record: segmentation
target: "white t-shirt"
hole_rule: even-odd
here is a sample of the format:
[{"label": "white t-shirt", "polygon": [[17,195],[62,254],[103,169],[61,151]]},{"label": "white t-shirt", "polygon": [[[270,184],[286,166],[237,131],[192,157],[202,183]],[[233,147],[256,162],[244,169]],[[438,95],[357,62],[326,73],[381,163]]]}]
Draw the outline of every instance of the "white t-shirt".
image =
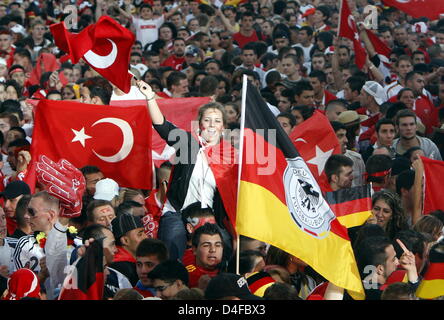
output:
[{"label": "white t-shirt", "polygon": [[305,47],[301,44],[299,43],[292,46],[295,47],[299,47],[303,50],[304,54],[304,62],[307,63],[311,62],[310,52],[314,45],[312,43],[309,47]]},{"label": "white t-shirt", "polygon": [[144,20],[139,18],[133,17],[133,24],[135,28],[136,32],[136,39],[142,43],[142,47],[145,47],[145,45],[153,42],[158,39],[158,31],[159,27],[163,24],[165,20],[163,15],[158,18],[154,19]]}]

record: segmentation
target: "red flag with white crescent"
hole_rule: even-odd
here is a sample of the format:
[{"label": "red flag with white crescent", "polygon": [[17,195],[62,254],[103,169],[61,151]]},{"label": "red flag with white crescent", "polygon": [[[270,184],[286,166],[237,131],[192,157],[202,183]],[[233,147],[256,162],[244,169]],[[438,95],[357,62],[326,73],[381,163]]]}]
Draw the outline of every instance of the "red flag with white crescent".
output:
[{"label": "red flag with white crescent", "polygon": [[134,106],[126,108],[92,105],[70,101],[41,100],[35,108],[35,122],[31,152],[33,163],[42,154],[55,161],[66,159],[76,167],[80,168],[86,165],[94,165],[100,168],[106,177],[114,179],[122,187],[141,189],[152,189],[151,132],[151,123],[145,105]]},{"label": "red flag with white crescent", "polygon": [[355,20],[348,5],[347,0],[342,0],[342,1],[339,25],[339,36],[344,37],[350,39],[353,43],[355,55],[355,62],[357,66],[361,69],[365,65],[367,54],[364,47],[362,45],[360,39],[359,34]]},{"label": "red flag with white crescent", "polygon": [[81,58],[96,71],[124,92],[128,93],[131,86],[131,79],[132,75],[128,72],[131,48],[135,40],[134,34],[111,18],[107,16],[102,16],[96,23],[87,27],[77,34],[69,32],[65,27],[64,22],[51,25],[50,29],[54,37],[55,43],[62,51],[66,52],[73,64],[76,64]]},{"label": "red flag with white crescent", "polygon": [[444,14],[444,8],[442,0],[383,0],[385,5],[394,7],[406,13],[414,18],[426,17],[431,20],[435,20],[440,19],[440,14]]}]

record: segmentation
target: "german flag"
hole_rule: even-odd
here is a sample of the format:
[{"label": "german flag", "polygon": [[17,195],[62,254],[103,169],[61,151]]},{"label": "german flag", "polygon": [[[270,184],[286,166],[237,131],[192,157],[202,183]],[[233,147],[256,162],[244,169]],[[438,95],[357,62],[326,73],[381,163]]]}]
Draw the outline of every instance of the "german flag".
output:
[{"label": "german flag", "polygon": [[430,252],[429,257],[429,261],[430,263],[428,267],[424,277],[421,282],[416,292],[416,296],[423,299],[433,299],[444,295],[444,241],[442,240],[433,246]]},{"label": "german flag", "polygon": [[326,193],[326,200],[335,214],[340,223],[347,228],[359,226],[365,223],[372,214],[371,209],[372,206],[371,201],[371,193],[370,184],[366,185],[343,189]]},{"label": "german flag", "polygon": [[104,284],[103,246],[103,240],[96,240],[88,247],[84,256],[80,258],[75,262],[71,271],[64,280],[63,286],[58,300],[103,300]]},{"label": "german flag", "polygon": [[238,233],[250,237],[269,243],[303,260],[321,275],[337,286],[348,290],[354,299],[364,299],[364,291],[346,228],[341,225],[323,197],[318,184],[288,136],[284,132],[255,87],[244,78],[242,95],[241,146],[238,200],[236,226]]}]

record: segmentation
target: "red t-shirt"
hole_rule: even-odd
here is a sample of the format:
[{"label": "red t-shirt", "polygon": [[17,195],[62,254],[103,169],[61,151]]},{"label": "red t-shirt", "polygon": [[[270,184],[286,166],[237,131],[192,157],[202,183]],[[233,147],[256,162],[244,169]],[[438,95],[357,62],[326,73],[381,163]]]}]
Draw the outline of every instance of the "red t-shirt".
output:
[{"label": "red t-shirt", "polygon": [[415,102],[415,109],[414,111],[418,117],[419,117],[426,128],[426,134],[431,134],[433,131],[433,127],[439,127],[438,116],[438,110],[433,104],[427,96],[421,95]]},{"label": "red t-shirt", "polygon": [[255,42],[259,41],[259,39],[255,31],[253,31],[251,36],[247,37],[238,32],[233,35],[233,40],[235,40],[240,48],[242,49],[246,44],[251,42]]},{"label": "red t-shirt", "polygon": [[182,261],[183,265],[184,265],[188,272],[189,278],[189,282],[188,287],[193,288],[198,287],[199,280],[201,276],[205,275],[209,275],[211,277],[215,277],[219,273],[219,269],[213,270],[208,270],[204,268],[197,266],[196,262],[196,258],[191,249],[187,249],[184,254]]},{"label": "red t-shirt", "polygon": [[173,68],[174,69],[179,71],[182,70],[182,65],[185,61],[185,57],[177,57],[176,55],[172,55],[166,59],[161,65],[162,66],[168,66]]}]

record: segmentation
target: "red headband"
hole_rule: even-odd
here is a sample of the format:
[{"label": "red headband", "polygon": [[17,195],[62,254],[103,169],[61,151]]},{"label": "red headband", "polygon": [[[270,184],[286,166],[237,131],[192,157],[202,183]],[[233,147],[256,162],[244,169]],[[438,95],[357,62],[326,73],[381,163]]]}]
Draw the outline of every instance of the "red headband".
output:
[{"label": "red headband", "polygon": [[389,169],[384,171],[372,173],[373,174],[364,173],[364,176],[365,180],[368,180],[369,177],[384,177],[390,174],[392,169],[391,168]]}]

